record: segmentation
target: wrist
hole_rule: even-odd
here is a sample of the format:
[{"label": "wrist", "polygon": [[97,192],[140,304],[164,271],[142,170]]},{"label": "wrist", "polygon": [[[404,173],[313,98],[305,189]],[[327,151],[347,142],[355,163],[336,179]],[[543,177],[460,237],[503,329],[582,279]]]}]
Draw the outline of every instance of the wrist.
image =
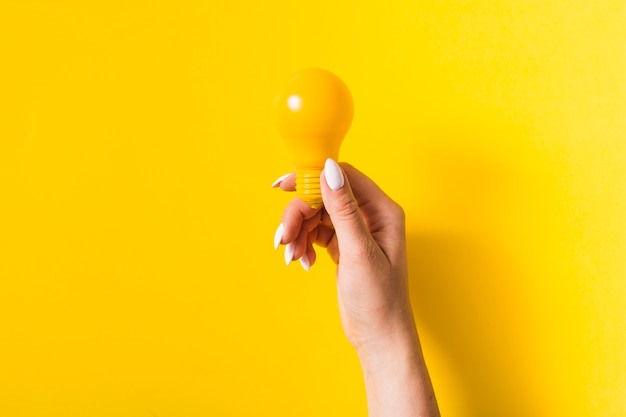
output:
[{"label": "wrist", "polygon": [[360,331],[355,333],[359,336],[354,338],[351,341],[360,358],[366,359],[371,356],[380,356],[391,350],[402,347],[408,349],[415,346],[419,346],[417,331],[412,310],[409,303],[397,305],[393,309],[389,309],[386,313],[382,314],[375,320],[370,319],[367,327],[361,326]]},{"label": "wrist", "polygon": [[415,327],[411,331],[390,333],[389,337],[375,344],[362,345],[357,351],[364,376],[368,402],[368,413],[370,417],[394,416],[399,417],[419,415],[428,416],[439,416],[438,407]]},{"label": "wrist", "polygon": [[355,346],[356,351],[364,371],[371,372],[381,372],[389,368],[393,367],[398,363],[415,363],[416,358],[421,360],[422,354],[418,336],[412,316],[410,320],[406,319],[400,323],[396,323],[387,327],[384,332],[375,337],[363,341],[359,344]]}]

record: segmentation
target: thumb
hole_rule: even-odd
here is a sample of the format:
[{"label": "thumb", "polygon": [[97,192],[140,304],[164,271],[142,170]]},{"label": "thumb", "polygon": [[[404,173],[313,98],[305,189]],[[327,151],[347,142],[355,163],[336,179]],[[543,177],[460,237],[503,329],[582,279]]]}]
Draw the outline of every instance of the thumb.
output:
[{"label": "thumb", "polygon": [[357,256],[362,255],[363,251],[370,252],[376,245],[366,226],[361,214],[358,203],[353,193],[347,177],[337,162],[330,158],[326,160],[321,180],[322,197],[324,205],[333,225],[337,237],[340,255],[347,255],[352,254]]}]

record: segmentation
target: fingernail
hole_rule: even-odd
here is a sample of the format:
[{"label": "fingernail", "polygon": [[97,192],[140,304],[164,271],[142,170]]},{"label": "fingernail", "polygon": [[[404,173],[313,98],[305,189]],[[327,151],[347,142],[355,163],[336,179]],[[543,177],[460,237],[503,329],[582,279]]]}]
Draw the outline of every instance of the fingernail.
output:
[{"label": "fingernail", "polygon": [[330,189],[335,191],[341,189],[344,185],[344,177],[341,169],[337,163],[332,158],[328,158],[325,163],[324,172],[326,181]]},{"label": "fingernail", "polygon": [[293,259],[294,251],[294,247],[293,243],[290,243],[286,245],[285,250],[285,261],[286,265],[289,265]]},{"label": "fingernail", "polygon": [[275,233],[274,238],[274,246],[275,250],[277,249],[281,242],[284,234],[284,226],[282,222],[278,227]]},{"label": "fingernail", "polygon": [[310,263],[308,258],[306,254],[299,259],[301,265],[306,272],[309,272],[310,268]]},{"label": "fingernail", "polygon": [[283,181],[291,175],[291,173],[290,173],[283,175],[278,178],[273,182],[272,187],[273,188],[275,188],[279,186],[282,181]]}]

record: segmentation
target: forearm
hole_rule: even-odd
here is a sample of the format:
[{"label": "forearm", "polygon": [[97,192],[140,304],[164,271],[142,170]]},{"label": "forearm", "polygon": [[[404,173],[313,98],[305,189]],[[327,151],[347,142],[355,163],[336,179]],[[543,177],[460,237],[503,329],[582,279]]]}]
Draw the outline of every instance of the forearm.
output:
[{"label": "forearm", "polygon": [[364,375],[368,403],[369,417],[436,417],[440,415],[433,389],[424,360],[417,334],[414,327],[402,333],[382,339],[376,346],[371,346],[357,350]]}]

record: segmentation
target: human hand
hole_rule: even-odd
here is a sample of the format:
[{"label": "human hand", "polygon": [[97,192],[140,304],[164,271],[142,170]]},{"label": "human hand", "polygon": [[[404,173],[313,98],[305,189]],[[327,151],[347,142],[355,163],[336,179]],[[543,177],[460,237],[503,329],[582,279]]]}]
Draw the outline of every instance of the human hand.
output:
[{"label": "human hand", "polygon": [[[316,261],[316,254],[313,244],[325,247],[337,266],[337,286],[340,315],[345,334],[357,351],[364,373],[370,417],[439,416],[439,411],[420,345],[409,298],[405,230],[405,216],[401,207],[392,200],[371,180],[351,165],[342,164],[343,170],[333,159],[327,159],[320,181],[324,208],[315,210],[296,197],[285,209],[274,239],[275,247],[285,244],[285,259],[288,265],[293,259],[299,259],[306,270]],[[288,191],[295,191],[295,177],[291,174],[280,178],[272,185]]]},{"label": "human hand", "polygon": [[[313,244],[326,248],[330,256],[337,265],[337,287],[342,324],[347,337],[357,350],[377,344],[392,337],[403,335],[412,337],[414,323],[408,294],[407,279],[404,216],[402,208],[388,197],[373,181],[349,164],[342,164],[343,170],[334,160],[329,159],[322,174],[321,185],[324,208],[315,210],[296,197],[285,209],[275,237],[275,245],[284,244],[286,263],[298,258],[306,270],[316,261],[316,253]],[[280,178],[274,185],[289,191],[295,190],[295,178],[292,174]]]}]

